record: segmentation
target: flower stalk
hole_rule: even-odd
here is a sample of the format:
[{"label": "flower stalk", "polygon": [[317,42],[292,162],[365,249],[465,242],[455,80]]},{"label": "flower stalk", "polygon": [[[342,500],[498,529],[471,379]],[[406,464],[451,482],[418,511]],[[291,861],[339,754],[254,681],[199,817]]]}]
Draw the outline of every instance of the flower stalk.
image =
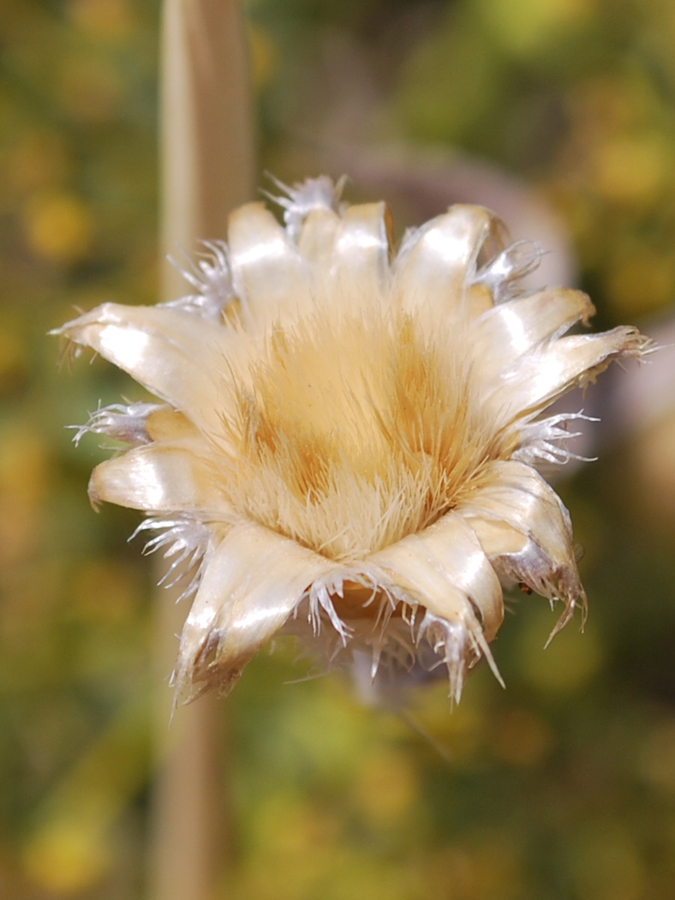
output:
[{"label": "flower stalk", "polygon": [[[235,0],[164,0],[161,54],[161,224],[162,296],[166,303],[183,293],[183,279],[166,257],[194,247],[203,236],[225,237],[229,212],[252,195],[254,180],[255,156],[246,41],[240,6]],[[161,589],[157,598],[157,753],[159,768],[155,788],[150,883],[150,896],[155,900],[205,900],[212,897],[222,872],[227,840],[221,793],[225,783],[223,734],[223,710],[210,701],[181,710],[169,731],[166,675],[175,652],[175,635],[181,626],[182,609]],[[141,443],[147,436],[147,410],[143,404],[125,417],[119,409],[106,419],[99,417],[92,430],[111,429],[128,440],[132,432]],[[179,595],[179,586],[169,591]]]}]

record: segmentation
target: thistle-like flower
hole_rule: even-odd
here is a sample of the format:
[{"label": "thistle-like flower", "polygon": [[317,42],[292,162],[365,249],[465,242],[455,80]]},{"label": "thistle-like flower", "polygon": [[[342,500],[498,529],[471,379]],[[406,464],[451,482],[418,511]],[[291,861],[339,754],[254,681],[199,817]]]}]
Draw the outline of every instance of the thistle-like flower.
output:
[{"label": "thistle-like flower", "polygon": [[110,435],[130,445],[128,451],[97,466],[88,487],[93,504],[106,501],[146,511],[143,529],[157,532],[148,549],[165,548],[166,556],[197,563],[192,606],[183,629],[174,677],[178,693],[189,698],[210,686],[228,690],[257,651],[281,629],[301,634],[333,663],[368,653],[374,678],[379,666],[447,668],[452,698],[459,699],[467,669],[484,656],[496,672],[489,647],[504,617],[503,587],[517,582],[564,607],[556,630],[587,602],[577,572],[569,513],[536,469],[540,464],[566,462],[569,415],[544,416],[545,408],[572,388],[590,382],[616,358],[642,355],[648,343],[632,326],[600,334],[562,336],[595,312],[586,294],[558,288],[526,294],[521,283],[541,252],[534,246],[507,243],[504,225],[485,208],[459,205],[406,235],[393,255],[389,213],[383,203],[345,206],[331,180],[322,177],[286,190],[283,227],[260,202],[242,206],[230,218],[228,242],[204,244],[205,254],[186,275],[195,292],[183,300],[152,308],[104,304],[59,329],[70,341],[90,347],[134,377],[162,402],[112,406],[97,411],[82,430]]}]

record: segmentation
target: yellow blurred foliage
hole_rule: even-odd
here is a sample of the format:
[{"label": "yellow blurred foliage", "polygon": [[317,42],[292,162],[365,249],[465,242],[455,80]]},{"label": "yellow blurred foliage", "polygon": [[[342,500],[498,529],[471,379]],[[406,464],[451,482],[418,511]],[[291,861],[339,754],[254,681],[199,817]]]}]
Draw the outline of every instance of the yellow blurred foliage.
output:
[{"label": "yellow blurred foliage", "polygon": [[56,821],[33,837],[24,848],[23,861],[27,875],[40,887],[60,896],[73,895],[96,885],[110,866],[111,860],[110,850],[97,829],[92,827],[92,822],[75,820],[71,822]]},{"label": "yellow blurred foliage", "polygon": [[637,136],[621,136],[602,143],[594,149],[588,161],[590,185],[600,198],[609,203],[632,205],[643,204],[658,198],[659,192],[671,176],[675,159],[672,146],[659,135],[646,134]]},{"label": "yellow blurred foliage", "polygon": [[608,300],[619,318],[629,318],[647,314],[664,306],[675,299],[675,257],[671,249],[665,252],[660,252],[655,248],[646,245],[628,248],[617,247],[617,252],[613,265],[609,266],[606,275],[606,283]]},{"label": "yellow blurred foliage", "polygon": [[22,337],[13,328],[0,326],[0,394],[10,390],[25,376],[28,362],[27,357],[27,348]]},{"label": "yellow blurred foliage", "polygon": [[633,467],[633,494],[638,505],[642,516],[647,518],[655,527],[665,531],[666,535],[672,539],[672,529],[675,518],[675,414],[670,414],[644,433],[634,447],[631,455]]},{"label": "yellow blurred foliage", "polygon": [[75,573],[73,580],[73,602],[78,611],[91,621],[115,622],[127,619],[137,612],[138,603],[141,598],[140,586],[134,574],[128,567],[117,561],[104,558],[84,560]]},{"label": "yellow blurred foliage", "polygon": [[638,763],[638,770],[646,782],[656,789],[675,797],[675,716],[659,723],[648,731],[643,740]]},{"label": "yellow blurred foliage", "polygon": [[60,77],[58,99],[68,113],[80,121],[98,124],[103,123],[113,118],[119,111],[125,101],[126,85],[121,71],[105,60],[92,55],[70,58],[64,62]]},{"label": "yellow blurred foliage", "polygon": [[42,515],[41,504],[48,488],[50,471],[48,448],[40,434],[31,426],[21,423],[14,423],[5,427],[0,433],[0,560],[4,563],[26,556],[39,544]]},{"label": "yellow blurred foliage", "polygon": [[531,710],[520,708],[508,711],[498,718],[492,747],[495,757],[511,765],[523,767],[533,766],[544,760],[553,747],[553,734],[544,720]]},{"label": "yellow blurred foliage", "polygon": [[460,704],[454,706],[448,696],[447,684],[440,682],[434,686],[429,686],[415,694],[414,723],[419,725],[422,735],[427,735],[442,753],[447,753],[452,765],[461,765],[465,762],[471,763],[482,747],[487,735],[487,718],[489,714],[485,698],[480,696],[479,686],[474,675],[463,696]]},{"label": "yellow blurred foliage", "polygon": [[543,606],[537,610],[528,610],[523,629],[519,634],[516,649],[516,657],[521,675],[537,691],[548,695],[566,697],[579,691],[588,685],[601,669],[604,658],[604,652],[601,635],[590,620],[581,633],[579,616],[556,636],[544,652],[543,648],[555,623],[555,617]]},{"label": "yellow blurred foliage", "polygon": [[542,46],[560,39],[562,33],[574,29],[584,22],[592,15],[594,4],[593,0],[480,0],[479,7],[483,13],[486,24],[498,43],[517,57],[526,58],[534,52],[538,54],[542,51]]},{"label": "yellow blurred foliage", "polygon": [[265,29],[255,23],[250,22],[247,31],[252,72],[253,85],[258,90],[264,89],[273,79],[278,67],[278,59],[275,44]]},{"label": "yellow blurred foliage", "polygon": [[146,778],[144,749],[147,738],[147,708],[145,694],[140,690],[129,698],[40,805],[34,826],[23,846],[22,858],[25,869],[32,879],[41,886],[60,895],[76,893],[93,886],[102,878],[112,861],[111,836],[113,825]]},{"label": "yellow blurred foliage", "polygon": [[605,71],[574,83],[566,95],[566,109],[570,119],[572,144],[590,146],[611,137],[619,137],[626,134],[636,134],[650,123],[658,109],[658,102],[654,94],[653,86],[634,72],[629,73],[620,70],[609,72]]},{"label": "yellow blurred foliage", "polygon": [[357,805],[368,821],[377,826],[385,826],[393,824],[402,817],[408,815],[418,796],[417,774],[409,757],[404,753],[391,748],[383,748],[369,754],[362,760],[354,787],[354,797]]},{"label": "yellow blurred foliage", "polygon": [[31,197],[24,208],[24,225],[29,245],[35,254],[51,262],[65,264],[77,261],[85,256],[91,244],[93,228],[92,218],[89,210],[82,200],[73,194],[63,191],[37,193]]},{"label": "yellow blurred foliage", "polygon": [[645,892],[647,871],[640,852],[629,830],[621,823],[610,820],[601,820],[588,823],[578,830],[571,841],[571,874],[576,896],[581,900],[641,900],[650,894]]},{"label": "yellow blurred foliage", "polygon": [[73,23],[84,32],[95,38],[110,41],[120,40],[132,33],[135,25],[135,12],[130,0],[70,0],[68,10]]},{"label": "yellow blurred foliage", "polygon": [[453,900],[514,900],[524,895],[521,864],[517,850],[504,832],[496,832],[491,835],[479,835],[472,839],[446,848],[435,855],[430,862],[429,896]]},{"label": "yellow blurred foliage", "polygon": [[23,135],[16,141],[9,152],[6,170],[9,188],[19,194],[40,189],[58,187],[66,179],[70,166],[67,149],[63,137],[56,132],[39,130]]},{"label": "yellow blurred foliage", "polygon": [[321,865],[321,856],[330,852],[331,845],[338,839],[339,829],[336,821],[319,805],[303,799],[291,791],[280,790],[265,798],[256,816],[255,823],[255,838],[259,851],[267,856],[278,859],[282,858],[296,868],[298,863],[314,856],[314,864]]}]

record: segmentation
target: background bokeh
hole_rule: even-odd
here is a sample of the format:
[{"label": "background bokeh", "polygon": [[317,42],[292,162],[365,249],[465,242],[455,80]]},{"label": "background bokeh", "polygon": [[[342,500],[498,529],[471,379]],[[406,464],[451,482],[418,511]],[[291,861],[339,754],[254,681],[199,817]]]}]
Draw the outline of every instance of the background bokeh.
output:
[{"label": "background bokeh", "polygon": [[[494,650],[508,688],[502,691],[484,666],[470,677],[461,705],[451,712],[443,684],[418,690],[392,709],[363,702],[345,675],[288,683],[308,671],[288,646],[254,660],[222,710],[227,719],[228,848],[223,854],[222,897],[260,900],[669,900],[675,896],[675,612],[673,533],[675,526],[675,402],[666,396],[657,416],[639,418],[617,385],[635,373],[615,371],[605,395],[612,427],[598,426],[601,460],[570,471],[557,485],[573,516],[592,613],[584,635],[573,623],[543,652],[555,616],[539,597],[516,596]],[[152,304],[157,298],[157,106],[158,0],[0,0],[0,894],[10,900],[134,900],[145,896],[149,797],[153,780],[151,686],[153,567],[126,538],[138,523],[137,514],[110,506],[95,516],[85,496],[89,470],[106,454],[90,436],[76,451],[64,423],[80,423],[102,402],[140,396],[131,381],[100,361],[57,364],[59,343],[45,334],[74,313],[108,300]],[[396,148],[395,210],[416,215],[409,187],[433,154],[435,184],[459,156],[474,176],[529,186],[563,226],[578,261],[580,282],[598,305],[597,326],[638,323],[648,332],[669,327],[675,289],[675,6],[667,0],[251,0],[246,4],[258,119],[260,167],[289,182],[320,170],[365,172],[348,197],[372,196],[374,148]]]}]

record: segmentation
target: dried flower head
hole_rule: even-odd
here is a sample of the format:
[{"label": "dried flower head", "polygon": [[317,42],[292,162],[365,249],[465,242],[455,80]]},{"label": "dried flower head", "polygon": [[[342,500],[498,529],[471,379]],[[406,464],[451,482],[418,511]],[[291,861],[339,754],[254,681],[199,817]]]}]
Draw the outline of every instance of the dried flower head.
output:
[{"label": "dried flower head", "polygon": [[133,376],[163,403],[116,405],[97,411],[83,430],[110,435],[131,445],[127,452],[96,467],[90,485],[90,497],[146,511],[142,528],[157,532],[148,545],[175,560],[198,562],[194,599],[182,633],[174,679],[179,693],[190,698],[209,686],[228,690],[255,653],[281,628],[302,634],[333,662],[368,652],[374,675],[380,666],[447,668],[452,697],[459,698],[467,669],[484,655],[494,668],[489,647],[503,619],[503,586],[517,582],[563,606],[560,628],[586,600],[577,573],[569,514],[536,466],[567,461],[568,415],[543,416],[547,406],[572,388],[591,381],[617,357],[642,355],[647,341],[631,326],[600,334],[562,336],[595,310],[585,294],[559,288],[530,293],[522,291],[522,278],[536,263],[540,250],[522,243],[507,245],[504,225],[485,208],[459,205],[408,234],[393,256],[389,216],[384,203],[345,206],[331,180],[322,177],[286,190],[283,228],[260,202],[243,206],[231,215],[227,243],[204,244],[205,254],[186,275],[195,292],[182,300],[154,308],[104,304],[59,329],[69,340],[92,348]]}]

